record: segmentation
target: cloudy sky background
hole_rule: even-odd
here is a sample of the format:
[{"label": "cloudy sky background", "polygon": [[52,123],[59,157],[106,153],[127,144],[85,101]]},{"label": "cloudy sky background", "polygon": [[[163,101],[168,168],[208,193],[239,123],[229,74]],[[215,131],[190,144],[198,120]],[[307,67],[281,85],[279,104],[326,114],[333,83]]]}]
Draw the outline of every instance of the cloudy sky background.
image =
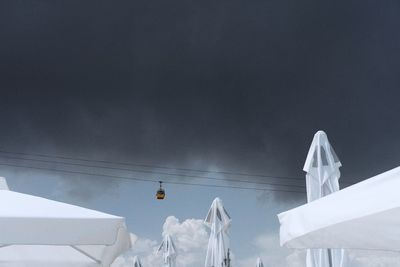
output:
[{"label": "cloudy sky background", "polygon": [[[167,200],[159,202],[153,199],[158,184],[52,171],[46,169],[54,168],[176,182],[216,184],[227,186],[261,187],[259,182],[290,183],[287,179],[205,172],[200,175],[226,180],[214,181],[194,178],[198,173],[179,171],[180,176],[161,175],[155,166],[241,173],[251,173],[300,179],[290,184],[304,185],[302,167],[314,133],[321,129],[326,131],[343,165],[341,183],[346,186],[399,165],[400,159],[399,89],[400,36],[398,32],[400,22],[398,1],[331,1],[241,0],[165,1],[155,0],[87,1],[8,0],[0,2],[0,123],[0,150],[153,165],[149,168],[133,168],[144,172],[134,172],[13,159],[7,154],[0,152],[0,175],[6,176],[12,189],[125,216],[130,230],[137,236],[136,251],[150,267],[160,259],[152,254],[164,231],[173,231],[182,249],[189,248],[178,260],[195,263],[186,266],[202,266],[206,228],[200,223],[216,195],[222,198],[233,219],[231,237],[236,266],[242,267],[255,264],[255,258],[261,255],[266,266],[288,266],[303,263],[302,256],[278,247],[278,225],[276,214],[305,202],[305,194],[166,184]],[[353,257],[354,266],[394,266],[392,260],[395,255],[374,261],[367,254],[359,253]],[[245,179],[255,184],[237,184],[231,179]],[[9,165],[29,165],[44,169],[17,168]]]}]

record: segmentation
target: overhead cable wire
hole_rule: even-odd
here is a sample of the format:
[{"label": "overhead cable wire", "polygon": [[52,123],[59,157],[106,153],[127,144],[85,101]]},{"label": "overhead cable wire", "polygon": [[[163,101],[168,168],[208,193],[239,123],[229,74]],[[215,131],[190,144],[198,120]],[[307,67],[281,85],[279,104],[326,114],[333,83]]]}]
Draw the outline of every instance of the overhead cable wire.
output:
[{"label": "overhead cable wire", "polygon": [[269,178],[285,180],[303,181],[305,178],[287,176],[277,175],[278,176],[273,175],[259,174],[248,173],[229,171],[220,171],[206,170],[187,168],[180,168],[149,164],[137,163],[120,162],[105,160],[87,159],[89,158],[73,157],[67,156],[46,154],[38,153],[31,153],[11,151],[0,149],[0,153],[8,154],[12,154],[26,156],[32,156],[50,158],[54,158],[66,160],[70,160],[88,162],[97,163],[118,165],[125,166],[131,166],[148,168],[152,168],[170,170],[189,172],[210,173],[231,175],[252,177]]},{"label": "overhead cable wire", "polygon": [[209,180],[224,181],[242,183],[255,184],[288,187],[300,188],[304,189],[306,187],[302,185],[288,184],[284,184],[276,182],[251,181],[247,180],[234,179],[228,178],[208,177],[188,174],[174,173],[160,172],[158,171],[142,170],[123,168],[107,166],[92,165],[80,163],[67,162],[50,160],[41,159],[25,158],[9,156],[0,155],[0,158],[7,159],[38,162],[44,163],[59,164],[71,166],[83,167],[90,168],[95,168],[111,170],[124,171],[140,173],[152,174],[165,175],[175,177],[192,178]]},{"label": "overhead cable wire", "polygon": [[[128,180],[135,181],[144,182],[159,183],[159,180],[148,179],[133,177],[132,176],[128,177],[124,176],[103,174],[87,172],[70,170],[51,168],[42,167],[25,165],[14,164],[4,163],[0,163],[0,166],[4,166],[29,169],[47,171],[57,172],[64,173],[79,175],[83,175],[100,177],[114,179]],[[209,187],[218,188],[239,189],[246,190],[269,191],[275,192],[294,193],[304,194],[306,191],[287,190],[283,189],[271,188],[249,187],[234,186],[226,185],[203,184],[186,182],[176,181],[163,181],[163,183],[168,184],[191,186]]]}]

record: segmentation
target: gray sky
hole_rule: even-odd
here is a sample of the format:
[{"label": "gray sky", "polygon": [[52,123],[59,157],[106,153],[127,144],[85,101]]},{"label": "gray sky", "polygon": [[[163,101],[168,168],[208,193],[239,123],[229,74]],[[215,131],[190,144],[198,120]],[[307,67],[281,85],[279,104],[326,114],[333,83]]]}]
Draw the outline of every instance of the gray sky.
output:
[{"label": "gray sky", "polygon": [[[185,168],[253,173],[303,178],[302,167],[313,135],[319,128],[326,131],[342,163],[342,183],[350,184],[396,166],[400,160],[399,91],[400,4],[396,1],[284,1],[280,0],[164,1],[157,0],[135,1],[10,1],[0,2],[0,122],[0,149],[12,151],[49,154]],[[126,216],[132,231],[140,237],[158,240],[166,216],[173,215],[183,221],[189,218],[203,219],[214,196],[221,196],[236,219],[232,245],[238,247],[242,240],[247,244],[237,256],[243,258],[253,257],[251,241],[261,234],[277,233],[276,213],[304,202],[300,194],[269,194],[253,191],[178,186],[168,185],[169,199],[163,203],[152,201],[156,185],[113,180],[104,178],[21,169],[1,166],[1,175],[6,176],[15,190],[46,196]],[[219,175],[223,179],[241,178],[257,182],[269,182],[268,178]],[[142,173],[135,176],[175,181],[179,178]],[[254,223],[248,233],[247,223],[240,220],[245,216],[253,218]],[[109,175],[127,175],[123,172],[106,170]],[[6,158],[0,155],[0,162],[17,162]],[[60,167],[36,162],[35,166]],[[187,182],[200,182],[192,178],[180,178]],[[236,185],[227,181],[224,185]]]}]

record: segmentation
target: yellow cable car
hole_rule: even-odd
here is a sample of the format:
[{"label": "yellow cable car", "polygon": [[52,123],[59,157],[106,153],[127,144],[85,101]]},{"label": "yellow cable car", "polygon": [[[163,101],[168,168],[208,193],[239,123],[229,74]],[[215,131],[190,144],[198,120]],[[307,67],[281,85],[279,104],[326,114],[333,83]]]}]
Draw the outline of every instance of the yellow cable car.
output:
[{"label": "yellow cable car", "polygon": [[162,187],[162,181],[159,181],[160,185],[160,188],[157,190],[156,197],[158,200],[163,200],[165,197],[165,191]]}]

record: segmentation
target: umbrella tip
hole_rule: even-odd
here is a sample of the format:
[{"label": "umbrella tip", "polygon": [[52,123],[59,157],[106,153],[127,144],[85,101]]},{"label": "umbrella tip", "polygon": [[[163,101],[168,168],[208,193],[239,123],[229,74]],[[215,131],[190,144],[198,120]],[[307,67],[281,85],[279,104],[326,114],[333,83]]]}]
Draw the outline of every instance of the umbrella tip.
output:
[{"label": "umbrella tip", "polygon": [[223,205],[222,199],[218,197],[217,197],[213,200],[212,205]]},{"label": "umbrella tip", "polygon": [[6,178],[2,177],[0,177],[0,190],[9,190],[9,189]]}]

